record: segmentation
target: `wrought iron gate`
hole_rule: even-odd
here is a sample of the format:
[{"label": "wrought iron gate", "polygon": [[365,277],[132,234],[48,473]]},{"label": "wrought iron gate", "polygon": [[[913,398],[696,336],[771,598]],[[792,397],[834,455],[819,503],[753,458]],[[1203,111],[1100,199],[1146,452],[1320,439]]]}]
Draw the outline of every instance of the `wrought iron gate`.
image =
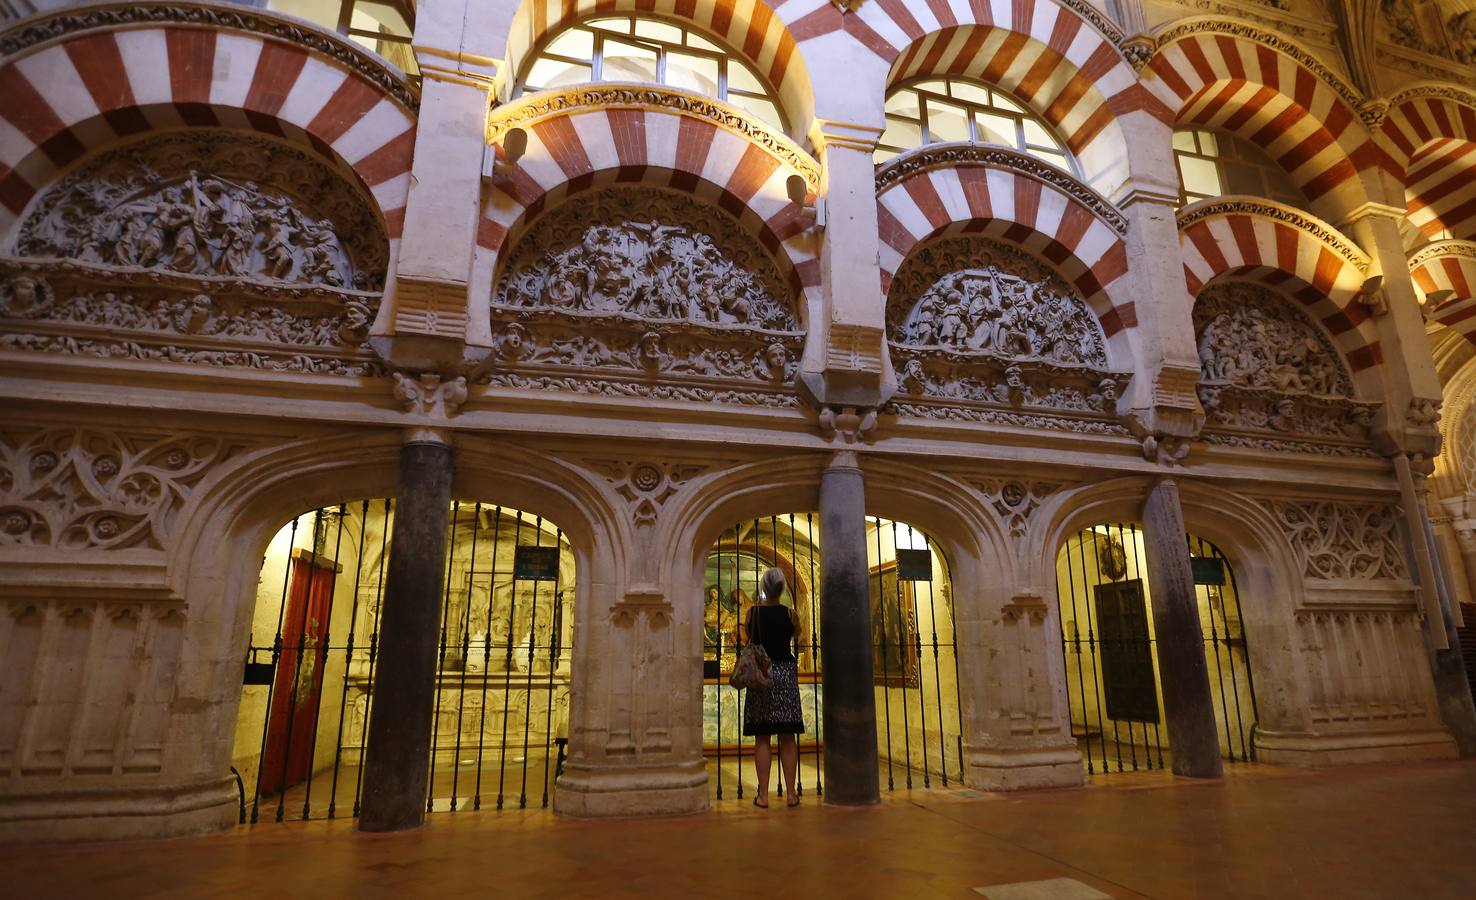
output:
[{"label": "wrought iron gate", "polygon": [[[392,500],[365,500],[306,513],[285,526],[268,548],[248,647],[234,767],[242,770],[242,822],[358,816],[362,791],[362,763],[378,665],[379,619],[393,518]],[[560,529],[536,516],[489,504],[454,502],[451,510],[439,628],[437,690],[426,810],[449,811],[511,806],[548,805],[552,782],[562,763],[567,731],[569,670],[572,648],[573,560]]]},{"label": "wrought iron gate", "polygon": [[[1058,616],[1072,728],[1089,774],[1165,768],[1171,755],[1162,724],[1163,712],[1141,534],[1136,525],[1118,523],[1087,528],[1066,542],[1057,559]],[[1253,761],[1254,695],[1233,571],[1219,549],[1197,537],[1187,535],[1222,754],[1230,762]]]},{"label": "wrought iron gate", "polygon": [[[961,784],[962,766],[956,650],[946,564],[927,538],[904,524],[868,516],[868,553],[871,565],[873,641],[879,749],[885,760],[884,788]],[[746,521],[723,533],[708,553],[704,583],[704,743],[716,799],[742,798],[753,777],[744,767],[753,746],[741,738],[744,695],[726,684],[740,648],[741,628],[763,571],[772,565],[784,571],[799,624],[797,664],[806,731],[800,738],[799,790],[823,794],[822,674],[820,663],[819,614],[820,571],[818,513],[788,513]]]}]

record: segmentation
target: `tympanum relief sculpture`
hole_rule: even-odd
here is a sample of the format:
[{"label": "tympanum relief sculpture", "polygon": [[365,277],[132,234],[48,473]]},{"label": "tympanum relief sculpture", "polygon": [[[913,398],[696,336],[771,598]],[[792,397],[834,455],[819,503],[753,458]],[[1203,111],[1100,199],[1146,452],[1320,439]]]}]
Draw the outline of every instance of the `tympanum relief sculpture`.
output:
[{"label": "tympanum relief sculpture", "polygon": [[[898,271],[888,294],[887,333],[902,396],[892,406],[903,415],[984,420],[1086,431],[1116,431],[1116,402],[1129,376],[1109,370],[1104,333],[1091,310],[1055,272],[1022,251],[977,237],[939,240],[911,256]],[[1068,418],[1041,416],[1040,412],[1066,414]]]},{"label": "tympanum relief sculpture", "polygon": [[202,131],[152,138],[105,153],[59,181],[33,203],[18,232],[15,258],[0,260],[0,318],[15,320],[0,331],[0,347],[96,356],[338,375],[375,374],[379,370],[364,340],[379,305],[389,243],[367,201],[324,164],[288,146],[235,133]]},{"label": "tympanum relief sculpture", "polygon": [[719,210],[678,193],[649,188],[620,187],[570,201],[539,220],[516,246],[492,297],[491,320],[498,350],[486,375],[491,384],[670,399],[716,400],[764,405],[787,405],[804,337],[790,287],[762,248]]},{"label": "tympanum relief sculpture", "polygon": [[1313,439],[1300,449],[1314,447],[1316,442],[1360,442],[1366,440],[1377,404],[1355,400],[1351,379],[1340,355],[1325,334],[1289,300],[1263,286],[1229,281],[1206,288],[1197,299],[1193,314],[1201,369],[1199,396],[1207,416],[1206,439],[1224,442],[1225,434],[1265,432]]}]

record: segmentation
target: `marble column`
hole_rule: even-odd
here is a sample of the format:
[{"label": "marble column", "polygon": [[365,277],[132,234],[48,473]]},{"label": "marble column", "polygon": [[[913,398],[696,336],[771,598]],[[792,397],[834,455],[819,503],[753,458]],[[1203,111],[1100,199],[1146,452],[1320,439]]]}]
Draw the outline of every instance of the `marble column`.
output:
[{"label": "marble column", "polygon": [[1158,659],[1159,676],[1175,775],[1195,777],[1221,777],[1223,769],[1186,533],[1177,485],[1172,479],[1161,479],[1150,491],[1144,509],[1144,538]]},{"label": "marble column", "polygon": [[825,802],[847,806],[879,803],[878,755],[872,656],[872,636],[869,618],[869,583],[863,479],[855,451],[838,451],[821,475],[820,492],[822,583],[820,602],[821,662],[824,678],[823,709]]},{"label": "marble column", "polygon": [[428,766],[435,698],[437,630],[445,557],[453,463],[452,447],[439,441],[412,441],[402,447],[388,570],[382,608],[377,668],[364,764],[364,792],[359,824],[360,831],[393,831],[419,827],[426,812]]}]

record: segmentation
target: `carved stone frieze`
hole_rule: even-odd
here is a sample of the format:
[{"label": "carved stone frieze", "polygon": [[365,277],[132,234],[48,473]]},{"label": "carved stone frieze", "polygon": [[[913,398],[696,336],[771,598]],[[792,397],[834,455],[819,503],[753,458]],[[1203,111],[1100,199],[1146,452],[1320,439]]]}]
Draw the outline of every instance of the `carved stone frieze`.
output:
[{"label": "carved stone frieze", "polygon": [[1458,61],[1467,65],[1476,65],[1476,10],[1467,9],[1450,17],[1446,22],[1446,31],[1450,44],[1451,55]]},{"label": "carved stone frieze", "polygon": [[174,516],[209,469],[242,448],[217,437],[63,429],[0,433],[0,545],[24,545],[73,549],[165,548]]},{"label": "carved stone frieze", "polygon": [[1349,444],[1339,444],[1233,433],[1210,430],[1202,433],[1199,439],[1209,444],[1239,449],[1261,450],[1279,453],[1306,453],[1337,457],[1377,459],[1381,457],[1372,447]]},{"label": "carved stone frieze", "polygon": [[1197,298],[1193,315],[1201,368],[1199,396],[1207,417],[1207,429],[1269,431],[1304,437],[1356,441],[1366,440],[1378,404],[1355,400],[1351,377],[1329,338],[1291,303],[1264,286],[1229,281],[1209,286]]},{"label": "carved stone frieze", "polygon": [[764,390],[737,388],[713,388],[683,384],[657,383],[576,376],[566,376],[499,371],[495,371],[481,377],[480,382],[490,386],[535,391],[548,391],[620,399],[697,402],[777,409],[799,409],[800,401],[791,389]]},{"label": "carved stone frieze", "polygon": [[893,399],[882,408],[882,412],[902,417],[948,422],[972,423],[1057,431],[1089,435],[1130,436],[1129,429],[1117,420],[1097,420],[1039,412],[1018,412],[1014,410],[933,402],[914,402],[907,400]]},{"label": "carved stone frieze", "polygon": [[367,200],[324,163],[296,149],[271,140],[218,130],[193,130],[144,139],[108,152],[63,178],[33,202],[19,230],[15,250],[21,256],[66,258],[123,268],[158,269],[190,274],[374,290],[383,286],[389,244]]},{"label": "carved stone frieze", "polygon": [[663,461],[614,457],[581,458],[581,463],[603,475],[619,495],[631,505],[633,518],[637,525],[646,525],[654,522],[661,507],[691,479],[714,468],[715,464],[667,460]]},{"label": "carved stone frieze", "polygon": [[1409,572],[1402,552],[1398,528],[1399,514],[1394,506],[1342,503],[1322,500],[1268,501],[1261,502],[1282,529],[1304,567],[1304,575],[1311,579],[1408,580]]},{"label": "carved stone frieze", "polygon": [[[732,220],[687,195],[650,188],[618,187],[561,207],[538,220],[513,250],[492,299],[490,314],[495,352],[483,366],[484,377],[494,384],[630,396],[707,399],[739,392],[751,395],[745,404],[774,405],[774,397],[791,391],[805,342],[793,292],[766,252]],[[581,378],[600,383],[600,389],[571,387]],[[622,379],[632,386],[614,388]]]},{"label": "carved stone frieze", "polygon": [[379,294],[265,283],[229,278],[200,278],[162,271],[120,270],[96,264],[29,259],[0,259],[0,347],[112,358],[144,359],[286,371],[356,375],[377,373],[379,367],[365,341],[380,302]]},{"label": "carved stone frieze", "polygon": [[1273,202],[1238,198],[1197,203],[1184,207],[1175,217],[1180,232],[1201,221],[1223,214],[1242,214],[1258,216],[1286,223],[1297,230],[1314,236],[1327,244],[1360,272],[1367,273],[1370,259],[1333,227],[1291,207]]},{"label": "carved stone frieze", "polygon": [[635,108],[679,114],[705,120],[758,144],[801,175],[812,190],[820,187],[821,166],[813,158],[779,130],[762,122],[750,115],[711,98],[656,85],[606,83],[539,92],[498,107],[488,119],[487,142],[496,144],[507,130],[562,112],[583,109]]},{"label": "carved stone frieze", "polygon": [[1129,375],[1108,370],[1105,337],[1093,313],[1053,271],[1021,251],[977,237],[944,239],[910,255],[891,283],[887,313],[889,344],[901,394],[915,408],[927,403],[947,405],[972,404],[1016,408],[1031,408],[1089,417],[1112,418]]},{"label": "carved stone frieze", "polygon": [[240,6],[182,2],[167,3],[121,3],[109,6],[79,10],[64,10],[42,17],[32,18],[23,24],[0,33],[0,57],[13,56],[31,47],[90,30],[177,24],[243,31],[271,38],[327,56],[375,84],[411,111],[419,109],[419,94],[414,84],[405,76],[350,40],[290,16],[281,16]]},{"label": "carved stone frieze", "polygon": [[904,153],[883,164],[875,174],[878,194],[914,175],[937,169],[973,165],[984,166],[1020,172],[1057,188],[1093,212],[1119,235],[1126,235],[1128,226],[1126,217],[1107,199],[1057,167],[1032,156],[1010,149],[971,143],[932,143]]},{"label": "carved stone frieze", "polygon": [[1030,480],[986,478],[970,480],[971,485],[983,493],[990,504],[1001,517],[1008,527],[1012,536],[1019,537],[1026,533],[1030,516],[1045,498],[1061,489],[1062,483]]},{"label": "carved stone frieze", "polygon": [[[1432,243],[1422,248],[1409,259],[1409,266],[1412,271],[1436,258],[1455,257],[1476,260],[1476,242],[1460,240],[1445,240]],[[1464,95],[1461,101],[1476,108],[1476,95]]]},{"label": "carved stone frieze", "polygon": [[1424,33],[1411,0],[1380,0],[1380,17],[1385,27],[1383,36],[1394,43],[1404,47],[1408,47],[1426,53],[1437,54],[1441,51]]}]

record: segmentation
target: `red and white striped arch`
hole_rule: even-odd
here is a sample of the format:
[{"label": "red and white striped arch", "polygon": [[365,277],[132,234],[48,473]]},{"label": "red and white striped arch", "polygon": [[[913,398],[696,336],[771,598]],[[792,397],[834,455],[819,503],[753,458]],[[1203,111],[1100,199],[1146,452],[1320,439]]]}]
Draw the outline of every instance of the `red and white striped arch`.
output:
[{"label": "red and white striped arch", "polygon": [[9,230],[38,190],[91,149],[151,130],[184,127],[225,127],[269,133],[306,143],[357,179],[376,201],[394,247],[401,229],[415,137],[415,115],[370,80],[307,49],[254,34],[215,29],[166,26],[85,33],[0,62],[0,180],[0,235]]},{"label": "red and white striped arch", "polygon": [[[1383,361],[1374,324],[1357,296],[1366,278],[1368,260],[1352,248],[1334,245],[1307,228],[1258,213],[1226,211],[1208,215],[1180,228],[1180,244],[1189,295],[1197,297],[1206,286],[1220,278],[1233,277],[1260,282],[1297,301],[1325,327],[1355,373]],[[1331,231],[1330,226],[1297,212],[1312,225]],[[1190,206],[1180,217],[1192,219],[1196,207]]]},{"label": "red and white striped arch", "polygon": [[1476,94],[1441,86],[1429,86],[1404,92],[1394,99],[1381,129],[1403,170],[1409,221],[1429,237],[1448,229],[1456,239],[1476,240]]},{"label": "red and white striped arch", "polygon": [[1381,164],[1383,156],[1355,112],[1336,87],[1286,53],[1244,37],[1218,33],[1189,33],[1160,47],[1144,70],[1144,85],[1175,113],[1177,123],[1223,129],[1258,145],[1285,170],[1312,203],[1343,212],[1369,199],[1361,194],[1360,169]]},{"label": "red and white striped arch", "polygon": [[1427,296],[1443,291],[1454,291],[1453,295],[1428,311],[1430,319],[1456,331],[1472,343],[1476,345],[1476,241],[1449,240],[1430,244],[1412,259],[1411,276],[1415,284]]},{"label": "red and white striped arch", "polygon": [[680,189],[723,209],[760,242],[773,257],[797,294],[816,301],[820,282],[818,243],[786,195],[786,180],[795,171],[769,149],[707,120],[663,110],[603,107],[566,109],[521,125],[528,133],[528,148],[509,177],[499,181],[487,194],[478,231],[478,280],[490,284],[500,261],[528,223],[569,195],[613,184],[647,184]]},{"label": "red and white striped arch", "polygon": [[978,234],[1014,244],[1051,264],[1079,293],[1097,315],[1109,339],[1137,325],[1134,301],[1113,295],[1113,284],[1128,271],[1126,246],[1115,230],[1080,202],[1054,186],[1018,172],[986,166],[964,165],[920,171],[885,189],[878,197],[882,293],[885,297],[895,275],[911,252],[923,241],[946,234]]},{"label": "red and white striped arch", "polygon": [[565,28],[583,19],[624,13],[648,14],[682,21],[717,38],[746,58],[774,89],[792,128],[802,127],[812,110],[811,86],[794,37],[773,7],[767,0],[524,0],[513,22],[507,48],[508,68],[520,78],[532,52]]}]

